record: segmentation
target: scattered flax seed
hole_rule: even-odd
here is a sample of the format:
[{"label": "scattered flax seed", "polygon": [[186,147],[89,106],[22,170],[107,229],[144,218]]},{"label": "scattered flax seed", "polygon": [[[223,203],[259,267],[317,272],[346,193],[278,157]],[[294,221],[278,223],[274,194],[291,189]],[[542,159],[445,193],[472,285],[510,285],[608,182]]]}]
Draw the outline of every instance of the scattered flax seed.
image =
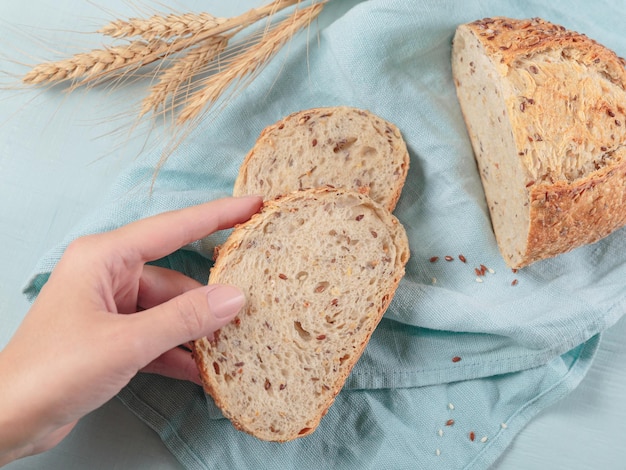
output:
[{"label": "scattered flax seed", "polygon": [[453,404],[451,402],[450,404],[449,402],[448,407],[450,410],[454,410],[455,408]]},{"label": "scattered flax seed", "polygon": [[434,256],[432,257],[428,260],[432,263],[436,262],[436,260],[437,262],[439,258],[438,256]]},{"label": "scattered flax seed", "polygon": [[461,262],[466,263],[467,261],[464,255],[460,254],[458,257]]},{"label": "scattered flax seed", "polygon": [[450,426],[454,425],[455,421],[452,419],[448,419],[450,420],[447,420],[445,424],[446,426]]},{"label": "scattered flax seed", "polygon": [[472,443],[475,439],[475,434],[472,430],[469,434],[469,438]]},{"label": "scattered flax seed", "polygon": [[481,438],[480,441],[480,442],[484,443],[487,442],[488,439],[487,436],[485,436]]},{"label": "scattered flax seed", "polygon": [[440,449],[436,449],[436,452],[435,452],[437,456],[440,456],[441,452]]},{"label": "scattered flax seed", "polygon": [[511,282],[511,286],[516,286],[518,284],[518,280],[516,279],[515,279]]},{"label": "scattered flax seed", "polygon": [[452,358],[452,362],[455,363],[459,362],[461,361],[461,357],[457,356],[456,356]]},{"label": "scattered flax seed", "polygon": [[446,255],[444,259],[449,262],[452,261],[453,261],[454,258],[452,256],[448,255]]},{"label": "scattered flax seed", "polygon": [[518,269],[513,268],[512,271],[513,273],[517,273],[518,271]]}]

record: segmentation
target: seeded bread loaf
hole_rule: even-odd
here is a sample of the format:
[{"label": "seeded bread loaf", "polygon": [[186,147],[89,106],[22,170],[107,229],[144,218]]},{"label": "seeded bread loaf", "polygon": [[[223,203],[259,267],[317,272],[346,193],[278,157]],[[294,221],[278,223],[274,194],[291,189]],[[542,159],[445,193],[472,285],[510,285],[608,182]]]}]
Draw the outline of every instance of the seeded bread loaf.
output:
[{"label": "seeded bread loaf", "polygon": [[206,390],[236,427],[263,440],[282,442],[310,434],[318,425],[337,395],[392,299],[409,256],[408,241],[403,227],[391,213],[366,196],[354,191],[320,188],[297,192],[265,203],[260,213],[236,228],[219,251],[208,283],[225,283],[239,286],[246,293],[247,303],[235,321],[216,332],[213,339],[203,338],[194,343],[194,353]]},{"label": "seeded bread loaf", "polygon": [[232,193],[236,196],[262,193],[268,200],[295,190],[327,186],[351,188],[368,194],[372,199],[393,211],[404,184],[409,166],[409,157],[405,142],[396,126],[367,111],[348,107],[326,107],[296,112],[265,128],[242,164]]},{"label": "seeded bread loaf", "polygon": [[453,42],[452,67],[458,97],[473,147],[484,189],[497,242],[504,258],[510,267],[518,268],[601,239],[626,223],[626,81],[625,62],[611,51],[583,35],[537,18],[521,20],[501,18],[490,18],[458,26]]}]

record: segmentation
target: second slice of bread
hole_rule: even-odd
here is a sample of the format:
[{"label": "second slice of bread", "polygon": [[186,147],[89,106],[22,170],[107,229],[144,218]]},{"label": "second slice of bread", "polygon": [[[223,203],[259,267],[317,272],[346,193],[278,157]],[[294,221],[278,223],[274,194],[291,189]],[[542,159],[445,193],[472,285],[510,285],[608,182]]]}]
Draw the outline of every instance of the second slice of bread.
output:
[{"label": "second slice of bread", "polygon": [[393,211],[405,181],[409,166],[409,157],[406,145],[398,128],[393,124],[365,110],[340,106],[313,109],[296,112],[265,128],[242,164],[233,191],[234,196],[261,194],[270,199],[298,190],[325,186],[344,187],[366,193],[375,201]]},{"label": "second slice of bread", "polygon": [[282,198],[266,202],[261,212],[236,228],[220,249],[208,283],[226,283],[241,287],[248,302],[235,321],[218,330],[213,339],[205,338],[195,341],[194,353],[206,390],[236,427],[263,440],[286,441],[310,434],[318,425],[337,395],[392,299],[409,257],[408,240],[403,227],[390,212],[366,196],[353,191],[320,188],[294,192]]}]

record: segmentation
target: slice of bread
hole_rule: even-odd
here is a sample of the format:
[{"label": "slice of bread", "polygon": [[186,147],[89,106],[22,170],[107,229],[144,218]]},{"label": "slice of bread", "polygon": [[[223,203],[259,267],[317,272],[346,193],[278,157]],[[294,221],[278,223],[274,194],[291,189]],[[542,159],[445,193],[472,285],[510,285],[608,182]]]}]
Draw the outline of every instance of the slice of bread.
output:
[{"label": "slice of bread", "polygon": [[293,193],[265,203],[260,213],[236,228],[218,252],[208,283],[225,283],[238,286],[246,293],[247,303],[235,321],[216,332],[213,339],[203,338],[194,343],[194,353],[206,390],[236,427],[263,440],[283,442],[307,435],[314,431],[339,392],[392,299],[409,257],[408,240],[403,227],[389,211],[358,192],[340,189],[318,188]]},{"label": "slice of bread", "polygon": [[409,166],[409,157],[405,142],[396,126],[367,111],[348,107],[330,107],[301,111],[290,115],[263,130],[255,145],[243,161],[233,191],[234,196],[259,194],[271,199],[298,190],[325,186],[344,187],[366,193],[374,200],[393,212],[405,181]]},{"label": "slice of bread", "polygon": [[611,51],[585,36],[540,19],[519,20],[499,17],[490,18],[459,26],[454,37],[452,56],[452,68],[458,96],[478,165],[497,241],[505,261],[514,269],[601,239],[626,223],[626,79],[625,62]]}]

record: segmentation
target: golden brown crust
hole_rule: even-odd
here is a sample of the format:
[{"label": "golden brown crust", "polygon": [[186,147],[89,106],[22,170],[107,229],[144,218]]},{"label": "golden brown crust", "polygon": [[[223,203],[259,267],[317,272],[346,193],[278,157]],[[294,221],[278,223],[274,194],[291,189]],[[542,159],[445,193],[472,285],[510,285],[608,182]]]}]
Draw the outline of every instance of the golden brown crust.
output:
[{"label": "golden brown crust", "polygon": [[580,52],[575,58],[589,66],[601,67],[615,84],[623,88],[626,83],[625,60],[617,56],[614,52],[599,44],[585,35],[569,30],[562,26],[551,23],[540,18],[518,20],[504,17],[483,18],[468,24],[485,47],[486,51],[502,64],[511,65],[520,57],[529,57],[550,49],[572,49]]},{"label": "golden brown crust", "polygon": [[536,260],[554,256],[567,252],[576,247],[596,242],[626,224],[626,160],[620,165],[600,170],[587,177],[572,183],[560,181],[554,184],[544,184],[533,187],[530,193],[530,216],[531,224],[528,237],[528,250],[519,268]]}]

